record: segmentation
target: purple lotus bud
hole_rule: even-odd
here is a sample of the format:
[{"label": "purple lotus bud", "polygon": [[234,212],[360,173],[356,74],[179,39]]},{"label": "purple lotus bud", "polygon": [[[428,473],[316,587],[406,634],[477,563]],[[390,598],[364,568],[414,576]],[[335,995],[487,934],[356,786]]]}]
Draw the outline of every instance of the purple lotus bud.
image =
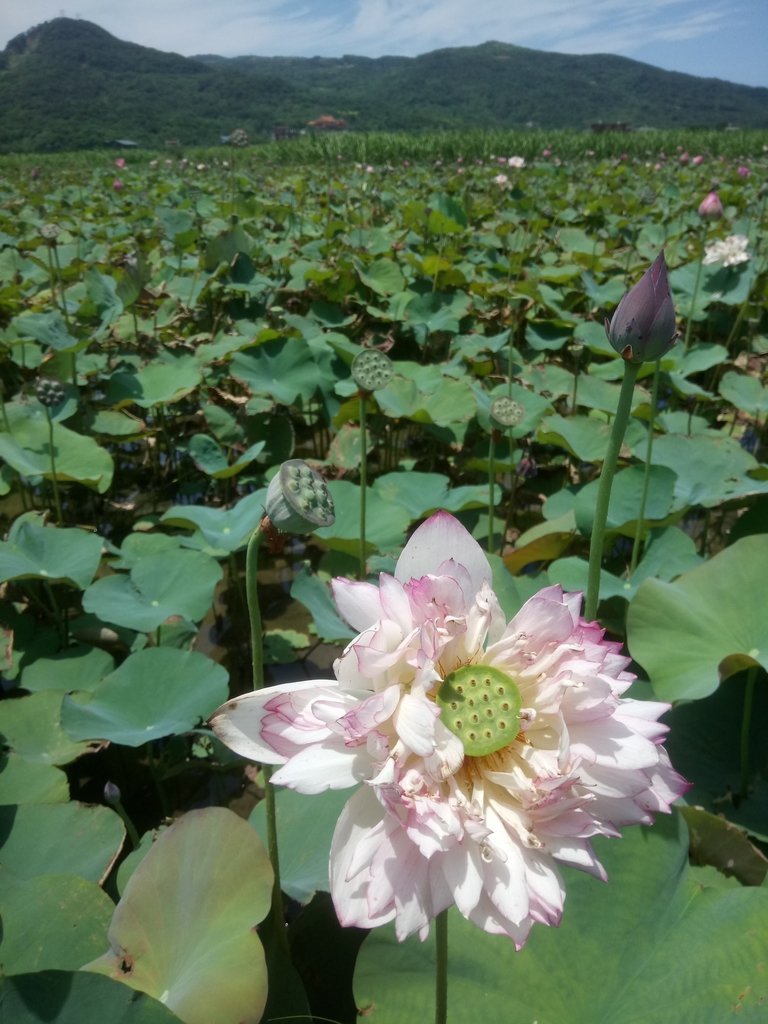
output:
[{"label": "purple lotus bud", "polygon": [[637,284],[623,296],[610,321],[606,321],[606,331],[610,344],[626,361],[638,363],[655,361],[671,348],[676,339],[675,310],[669,287],[663,250]]},{"label": "purple lotus bud", "polygon": [[723,215],[723,207],[719,197],[716,191],[710,191],[702,201],[698,208],[698,212],[701,217],[707,219],[720,219]]}]

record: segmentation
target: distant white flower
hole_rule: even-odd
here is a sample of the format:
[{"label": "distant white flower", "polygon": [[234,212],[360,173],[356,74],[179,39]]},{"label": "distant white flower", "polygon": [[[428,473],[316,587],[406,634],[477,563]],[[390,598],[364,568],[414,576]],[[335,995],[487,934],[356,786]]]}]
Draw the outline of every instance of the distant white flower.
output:
[{"label": "distant white flower", "polygon": [[510,156],[507,161],[507,165],[512,168],[520,169],[524,168],[526,163],[524,158],[520,156]]},{"label": "distant white flower", "polygon": [[751,256],[747,250],[748,238],[743,235],[731,235],[724,239],[716,241],[706,248],[703,263],[707,265],[721,263],[726,267],[736,265],[748,261]]},{"label": "distant white flower", "polygon": [[493,179],[494,183],[501,187],[508,187],[509,183],[509,177],[505,174],[498,174]]}]

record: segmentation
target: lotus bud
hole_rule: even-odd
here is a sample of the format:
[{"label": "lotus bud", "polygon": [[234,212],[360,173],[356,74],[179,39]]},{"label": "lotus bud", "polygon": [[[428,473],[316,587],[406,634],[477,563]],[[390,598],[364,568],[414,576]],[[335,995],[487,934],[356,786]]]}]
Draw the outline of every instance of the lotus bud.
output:
[{"label": "lotus bud", "polygon": [[103,796],[106,803],[111,806],[116,806],[121,803],[121,792],[118,786],[114,783],[108,780],[103,787]]},{"label": "lotus bud", "polygon": [[720,219],[723,215],[723,207],[719,197],[716,191],[711,191],[702,201],[698,208],[698,212],[701,217],[707,219]]},{"label": "lotus bud", "polygon": [[676,340],[675,311],[669,287],[663,250],[637,284],[623,296],[610,321],[606,321],[606,331],[610,344],[628,362],[638,363],[655,361],[670,349]]},{"label": "lotus bud", "polygon": [[386,386],[390,381],[394,372],[392,362],[386,354],[377,349],[363,349],[354,357],[351,367],[352,376],[361,391],[372,392]]},{"label": "lotus bud", "polygon": [[275,528],[286,533],[307,533],[319,527],[329,526],[336,520],[333,501],[323,478],[302,460],[295,459],[284,462],[269,484],[265,507],[266,516]]}]

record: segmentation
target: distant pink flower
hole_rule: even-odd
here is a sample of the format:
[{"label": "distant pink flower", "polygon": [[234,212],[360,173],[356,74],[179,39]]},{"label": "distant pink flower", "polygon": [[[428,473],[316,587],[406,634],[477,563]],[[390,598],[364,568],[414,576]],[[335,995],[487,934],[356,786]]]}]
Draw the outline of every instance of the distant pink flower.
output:
[{"label": "distant pink flower", "polygon": [[546,158],[547,157],[551,156],[552,151],[548,148],[546,148],[542,150],[542,154],[541,155]]},{"label": "distant pink flower", "polygon": [[737,168],[737,174],[744,178],[750,177],[751,171],[749,167],[742,165]]},{"label": "distant pink flower", "polygon": [[684,165],[688,164],[690,161],[690,155],[686,152],[682,152],[679,156],[679,162]]},{"label": "distant pink flower", "polygon": [[696,155],[691,162],[693,166],[700,166],[704,161],[704,155]]},{"label": "distant pink flower", "polygon": [[120,157],[117,157],[114,162],[116,168],[121,169],[125,168],[126,162],[124,158]]},{"label": "distant pink flower", "polygon": [[698,207],[698,212],[700,216],[706,219],[718,219],[723,216],[723,208],[719,197],[716,191],[712,191],[707,194]]},{"label": "distant pink flower", "polygon": [[649,823],[686,789],[661,744],[667,729],[656,721],[669,705],[621,697],[633,679],[618,643],[606,641],[602,628],[580,617],[581,597],[552,586],[539,591],[507,624],[491,586],[492,570],[480,546],[452,515],[439,511],[416,530],[399,557],[393,577],[382,572],[378,585],[336,578],[332,588],[340,612],[359,633],[334,665],[335,678],[277,685],[230,700],[211,719],[215,732],[231,748],[253,761],[280,765],[271,780],[307,794],[356,787],[337,824],[330,853],[330,889],[342,925],[371,928],[394,920],[399,939],[415,932],[425,939],[432,918],[451,905],[484,930],[508,936],[521,948],[534,922],[558,924],[566,893],[558,862],[606,878],[590,842],[594,835],[617,836],[622,825]]},{"label": "distant pink flower", "polygon": [[119,191],[123,189],[125,183],[117,176],[113,181],[112,186],[115,191]]}]

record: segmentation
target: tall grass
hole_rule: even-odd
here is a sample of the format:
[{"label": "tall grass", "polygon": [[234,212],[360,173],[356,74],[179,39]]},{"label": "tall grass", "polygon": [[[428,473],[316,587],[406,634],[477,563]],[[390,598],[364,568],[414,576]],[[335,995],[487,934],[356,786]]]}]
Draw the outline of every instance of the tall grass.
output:
[{"label": "tall grass", "polygon": [[[693,155],[700,153],[713,157],[744,161],[768,153],[768,131],[668,130],[593,133],[580,131],[547,131],[523,130],[432,131],[423,133],[341,133],[309,134],[285,141],[257,143],[239,153],[237,161],[239,168],[262,163],[295,166],[337,162],[354,162],[377,165],[407,161],[418,163],[488,160],[494,157],[518,155],[530,161],[541,157],[546,149],[559,160],[628,158],[655,161],[662,152],[672,157],[681,149]],[[194,162],[223,162],[232,160],[232,150],[226,147],[203,148],[193,147],[159,151],[141,150],[78,151],[69,153],[0,155],[0,172],[28,174],[32,167],[66,169],[74,173],[91,169],[96,165],[110,166],[116,156],[123,155],[134,166],[157,160],[186,158]]]}]

